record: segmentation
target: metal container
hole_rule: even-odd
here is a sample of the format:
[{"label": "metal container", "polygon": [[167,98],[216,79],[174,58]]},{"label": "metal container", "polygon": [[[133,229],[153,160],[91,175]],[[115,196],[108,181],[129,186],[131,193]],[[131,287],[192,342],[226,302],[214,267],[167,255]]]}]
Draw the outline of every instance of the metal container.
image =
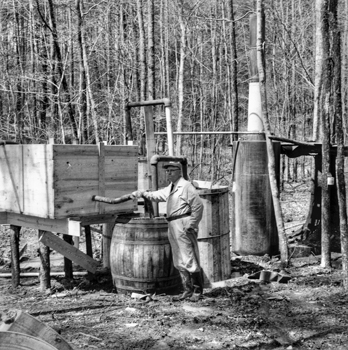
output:
[{"label": "metal container", "polygon": [[[248,140],[233,143],[235,161],[234,174],[235,179],[233,189],[232,228],[231,226],[232,240],[232,251],[241,255],[253,255],[278,254],[278,236],[275,219],[268,169],[268,161],[266,141],[256,141]],[[279,177],[280,147],[280,142],[273,142],[276,159],[276,170]]]}]

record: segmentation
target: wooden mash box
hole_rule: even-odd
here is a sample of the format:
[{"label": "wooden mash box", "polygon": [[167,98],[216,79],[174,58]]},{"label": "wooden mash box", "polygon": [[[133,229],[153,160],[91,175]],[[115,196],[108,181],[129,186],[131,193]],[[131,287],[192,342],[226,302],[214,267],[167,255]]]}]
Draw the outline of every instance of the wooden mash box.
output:
[{"label": "wooden mash box", "polygon": [[118,212],[131,212],[137,209],[136,201],[129,201],[119,204],[107,204],[92,201],[92,196],[97,195],[116,198],[129,193],[137,189],[137,176],[138,170],[137,147],[133,146],[77,145],[32,144],[28,145],[0,145],[0,212],[10,212],[32,216],[53,219],[90,216],[102,214],[110,214]]}]

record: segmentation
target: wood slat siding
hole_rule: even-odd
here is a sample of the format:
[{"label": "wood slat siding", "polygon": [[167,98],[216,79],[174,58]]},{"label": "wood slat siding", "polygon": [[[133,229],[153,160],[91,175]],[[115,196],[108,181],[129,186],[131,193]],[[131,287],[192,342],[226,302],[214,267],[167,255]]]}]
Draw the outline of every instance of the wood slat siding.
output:
[{"label": "wood slat siding", "polygon": [[227,186],[222,188],[204,189],[197,190],[204,204],[204,211],[202,220],[199,226],[199,232],[198,241],[200,256],[200,263],[204,273],[205,285],[209,286],[212,282],[224,280],[230,278],[231,273],[230,256],[230,243],[229,220],[229,213],[228,190]]},{"label": "wood slat siding", "polygon": [[[105,213],[128,212],[136,210],[136,202],[130,201],[115,205],[105,204],[105,210],[101,209],[99,203],[92,201],[92,195],[99,195],[101,190],[106,197],[116,198],[133,191],[137,188],[137,146],[104,146],[104,159],[100,161],[98,146],[94,145],[34,145],[10,145],[0,146],[0,192],[1,198],[0,211],[11,212],[40,217],[55,219],[93,215]],[[102,163],[104,168],[100,169]]]}]

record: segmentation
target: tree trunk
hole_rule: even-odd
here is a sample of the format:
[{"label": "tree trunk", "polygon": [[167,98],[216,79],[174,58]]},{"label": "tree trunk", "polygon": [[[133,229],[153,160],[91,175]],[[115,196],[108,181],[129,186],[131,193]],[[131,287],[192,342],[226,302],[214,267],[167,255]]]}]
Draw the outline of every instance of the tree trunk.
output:
[{"label": "tree trunk", "polygon": [[[236,35],[236,29],[234,17],[233,0],[230,0],[229,7],[230,15],[229,15],[231,22],[231,27],[230,25],[231,31],[230,35],[231,37],[231,64],[232,82],[231,86],[232,98],[232,131],[239,131],[239,111],[238,90],[238,86],[237,73],[238,69],[237,60]],[[238,139],[238,135],[232,136],[232,141],[236,141]]]},{"label": "tree trunk", "polygon": [[[178,94],[178,108],[177,129],[177,133],[182,131],[184,100],[184,71],[186,56],[186,24],[184,16],[184,9],[182,5],[180,5],[179,15],[180,33],[180,55],[178,77],[178,88],[177,86]],[[181,135],[177,135],[176,154],[181,155],[182,139]]]},{"label": "tree trunk", "polygon": [[321,123],[320,127],[322,143],[322,178],[321,182],[322,190],[322,200],[321,207],[322,211],[321,220],[321,267],[330,267],[331,263],[330,250],[330,214],[331,209],[330,204],[330,190],[328,184],[328,179],[330,171],[330,151],[331,143],[330,118],[332,99],[332,90],[331,79],[333,78],[332,53],[330,43],[330,13],[329,6],[331,0],[325,0],[322,4],[321,12],[323,55],[323,64],[321,104],[321,108],[320,119]]},{"label": "tree trunk", "polygon": [[[41,262],[39,275],[40,283],[40,290],[43,292],[48,289],[51,288],[50,275],[50,251],[49,247],[39,242],[38,255],[39,253],[40,260]],[[46,232],[38,229],[38,234],[39,238]]]},{"label": "tree trunk", "polygon": [[78,138],[78,130],[77,125],[75,119],[75,115],[71,100],[69,89],[64,70],[64,66],[61,51],[59,44],[57,27],[56,22],[54,11],[54,7],[53,0],[48,0],[49,9],[49,13],[51,21],[53,43],[54,47],[55,56],[57,60],[57,66],[64,93],[64,102],[66,102],[68,106],[68,113],[71,125],[72,133],[74,138]]},{"label": "tree trunk", "polygon": [[342,109],[342,84],[341,77],[342,73],[341,69],[342,65],[341,58],[341,32],[338,30],[337,21],[335,21],[332,28],[333,36],[333,45],[334,77],[333,81],[334,89],[334,113],[336,121],[336,133],[337,147],[336,168],[337,188],[337,192],[339,207],[339,219],[341,244],[343,279],[343,285],[345,290],[348,290],[348,225],[347,214],[346,191],[346,182],[344,168],[345,163],[344,148],[343,110]]},{"label": "tree trunk", "polygon": [[[137,13],[139,33],[139,68],[140,92],[139,96],[142,101],[146,100],[146,60],[145,37],[145,33],[143,17],[143,0],[137,0]],[[138,143],[140,146],[140,155],[146,155],[146,147],[144,143],[143,135],[145,131],[144,114],[144,110],[142,107],[140,110],[139,131],[137,137]]]},{"label": "tree trunk", "polygon": [[[345,131],[345,134],[347,134],[348,126],[347,122],[348,114],[348,20],[344,20],[344,25],[343,44],[342,61],[342,71],[343,75],[342,94],[342,99],[343,103],[342,107],[343,111],[343,127]],[[348,0],[345,0],[345,13],[346,19],[347,19],[348,13]]]},{"label": "tree trunk", "polygon": [[145,34],[143,16],[143,0],[137,0],[137,14],[139,30],[139,52],[140,74],[140,96],[141,100],[145,100],[146,98],[146,61],[145,38]]},{"label": "tree trunk", "polygon": [[323,55],[323,35],[321,27],[322,19],[322,14],[321,10],[323,6],[324,0],[315,0],[315,71],[314,94],[314,102],[313,123],[312,140],[316,142],[319,138],[320,122],[320,100],[322,84]]},{"label": "tree trunk", "polygon": [[90,110],[94,128],[94,135],[95,143],[98,144],[99,142],[99,133],[98,120],[96,112],[96,108],[91,86],[92,85],[90,75],[88,61],[87,51],[85,41],[85,33],[83,21],[83,0],[76,0],[76,7],[78,19],[78,36],[79,46],[81,53],[84,70],[86,81],[86,87],[87,97],[90,103]]},{"label": "tree trunk", "polygon": [[263,123],[266,135],[268,162],[268,168],[274,208],[276,222],[278,231],[279,241],[279,246],[281,257],[281,261],[283,268],[289,265],[289,257],[287,237],[285,231],[280,202],[280,196],[277,183],[275,164],[275,156],[271,139],[269,137],[271,133],[270,125],[268,117],[267,96],[266,85],[265,87],[266,79],[264,65],[264,57],[262,37],[263,17],[263,5],[262,0],[257,0],[257,59],[261,92],[262,113]]},{"label": "tree trunk", "polygon": [[148,0],[148,96],[149,100],[156,99],[155,86],[155,54],[154,31],[155,25],[154,4],[154,0]]}]

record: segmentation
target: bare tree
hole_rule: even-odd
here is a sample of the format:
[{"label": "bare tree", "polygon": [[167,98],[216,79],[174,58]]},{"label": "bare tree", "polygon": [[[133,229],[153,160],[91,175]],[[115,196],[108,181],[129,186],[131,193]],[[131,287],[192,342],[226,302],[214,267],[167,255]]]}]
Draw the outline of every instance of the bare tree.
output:
[{"label": "bare tree", "polygon": [[[76,122],[75,117],[74,109],[72,105],[72,101],[65,73],[65,67],[59,43],[59,39],[55,14],[53,0],[48,0],[48,4],[50,19],[51,28],[50,26],[53,42],[54,52],[54,56],[57,60],[57,67],[59,75],[59,78],[61,82],[63,90],[63,100],[68,106],[68,113],[71,126],[72,132],[73,137],[78,138],[78,130]],[[44,17],[41,18],[44,20]],[[39,3],[38,6],[39,9]]]},{"label": "bare tree", "polygon": [[148,99],[156,99],[155,80],[155,43],[154,39],[155,27],[154,1],[154,0],[148,0]]},{"label": "bare tree", "polygon": [[[78,39],[79,43],[80,57],[82,61],[83,68],[81,73],[84,77],[86,81],[86,95],[88,100],[90,104],[90,110],[94,128],[94,138],[96,143],[99,143],[98,121],[97,119],[96,108],[94,99],[91,84],[92,86],[88,61],[86,45],[85,40],[85,34],[83,20],[83,0],[76,0],[76,6],[78,22]],[[81,89],[82,96],[85,92]]]},{"label": "bare tree", "polygon": [[272,141],[269,137],[271,133],[270,125],[268,117],[267,96],[267,92],[265,84],[266,80],[264,65],[264,42],[262,42],[262,29],[263,25],[262,21],[264,17],[262,13],[263,11],[263,5],[262,0],[257,0],[257,62],[259,74],[259,79],[261,92],[262,114],[264,128],[266,136],[268,160],[268,167],[274,210],[278,232],[279,240],[279,247],[281,255],[281,263],[285,268],[289,263],[289,257],[287,237],[285,233],[284,223],[280,203],[280,196],[276,176],[274,151]]}]

